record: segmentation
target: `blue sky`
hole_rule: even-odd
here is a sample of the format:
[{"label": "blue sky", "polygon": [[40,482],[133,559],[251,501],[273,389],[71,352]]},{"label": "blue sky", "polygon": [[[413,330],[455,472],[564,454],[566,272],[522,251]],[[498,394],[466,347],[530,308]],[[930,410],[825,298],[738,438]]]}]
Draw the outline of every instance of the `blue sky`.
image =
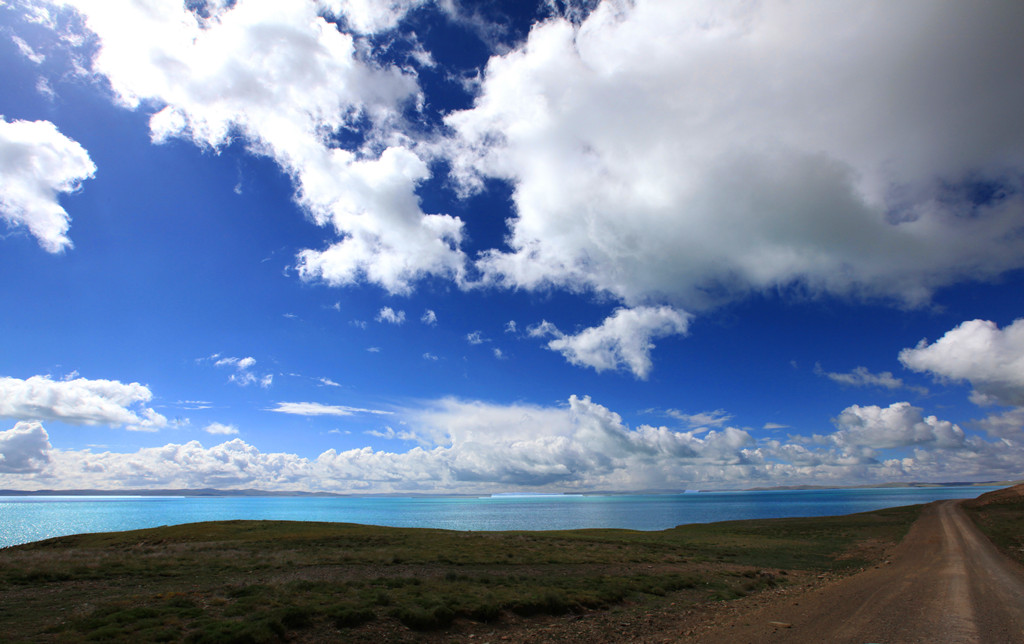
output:
[{"label": "blue sky", "polygon": [[1024,159],[1021,8],[1009,3],[632,2],[280,1],[2,0],[0,12],[0,297],[5,304],[0,346],[0,489],[245,488],[355,492],[459,492],[633,490],[1019,479],[1024,458]]}]

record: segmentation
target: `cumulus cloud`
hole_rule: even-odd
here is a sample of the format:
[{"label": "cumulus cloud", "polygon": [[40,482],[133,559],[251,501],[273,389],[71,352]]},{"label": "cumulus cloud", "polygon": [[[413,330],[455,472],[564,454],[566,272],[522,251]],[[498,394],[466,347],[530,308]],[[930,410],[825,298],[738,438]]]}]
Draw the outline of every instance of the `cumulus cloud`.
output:
[{"label": "cumulus cloud", "polygon": [[[322,247],[300,250],[293,266],[300,278],[340,286],[372,282],[390,293],[408,294],[419,280],[440,277],[465,288],[482,285],[597,293],[634,310],[664,305],[695,312],[757,292],[791,291],[925,303],[936,289],[962,280],[990,278],[1024,264],[1024,134],[1017,134],[1024,92],[1018,79],[1024,43],[1010,26],[1024,21],[1020,3],[859,2],[855,4],[722,1],[681,5],[671,0],[547,2],[551,18],[534,25],[526,41],[491,58],[479,77],[473,107],[446,115],[446,130],[422,133],[429,101],[419,83],[414,63],[431,66],[430,53],[418,49],[405,67],[388,60],[386,40],[366,36],[397,28],[407,12],[429,5],[459,20],[459,3],[419,0],[282,2],[267,0],[153,5],[123,0],[58,0],[81,14],[95,52],[90,64],[125,108],[151,110],[150,129],[155,143],[178,137],[215,150],[237,141],[274,161],[293,181],[296,203],[329,234]],[[482,189],[491,178],[510,183],[515,211],[503,247],[484,249],[472,262],[463,250],[465,227],[457,216],[425,212],[417,191],[441,166],[448,166],[462,195]],[[600,370],[626,368],[642,379],[650,369],[646,348],[615,341],[596,351],[580,345],[599,332],[551,339],[570,361]],[[66,247],[66,214],[50,208],[49,250]],[[83,164],[71,178],[72,186],[92,172]],[[34,225],[4,208],[9,223]]]},{"label": "cumulus cloud", "polygon": [[916,371],[928,372],[940,378],[957,381],[968,380],[974,388],[971,399],[979,404],[996,404],[1024,406],[1024,317],[1001,330],[992,321],[974,320],[964,322],[930,345],[925,339],[914,348],[907,348],[900,352],[899,359],[907,367]]},{"label": "cumulus cloud", "polygon": [[426,309],[421,317],[421,322],[430,326],[433,326],[437,324],[437,317],[435,312],[430,309]]},{"label": "cumulus cloud", "polygon": [[239,433],[239,431],[237,427],[233,425],[229,425],[216,422],[208,424],[204,429],[205,432],[214,435],[235,435]]},{"label": "cumulus cloud", "polygon": [[320,403],[306,402],[279,402],[276,407],[268,410],[270,411],[295,415],[314,416],[330,415],[335,416],[348,416],[361,413],[384,415],[389,415],[393,412],[337,405],[325,405]]},{"label": "cumulus cloud", "polygon": [[0,115],[0,176],[4,177],[0,185],[0,215],[8,227],[25,226],[42,248],[51,253],[59,253],[73,245],[67,234],[70,226],[70,216],[59,203],[58,194],[75,192],[82,181],[92,177],[97,169],[85,149],[77,142],[63,135],[54,124],[48,121],[8,121]]},{"label": "cumulus cloud", "polygon": [[0,473],[20,473],[38,471],[49,461],[49,454],[52,449],[47,432],[39,422],[17,422],[13,429],[0,432]]},{"label": "cumulus cloud", "polygon": [[978,424],[984,431],[993,436],[1005,438],[1013,438],[1020,441],[1024,438],[1024,407],[1017,407],[998,414],[991,415],[979,421]]},{"label": "cumulus cloud", "polygon": [[[14,430],[0,433],[0,488],[25,489],[122,488],[257,488],[271,490],[493,492],[516,490],[566,491],[671,489],[797,484],[845,484],[882,481],[1016,478],[1024,450],[1014,439],[986,442],[903,402],[885,408],[851,406],[838,415],[835,433],[810,438],[756,439],[745,430],[729,427],[683,431],[648,425],[629,427],[617,413],[585,396],[571,396],[565,405],[498,404],[481,401],[445,399],[400,412],[401,431],[388,426],[371,434],[382,438],[412,441],[419,445],[401,453],[365,447],[341,451],[329,450],[312,459],[289,453],[265,453],[238,438],[208,448],[196,441],[122,453],[51,449],[39,423],[19,423]],[[367,410],[335,408],[324,413],[343,415]],[[289,403],[316,409],[311,403]]]},{"label": "cumulus cloud", "polygon": [[920,445],[933,445],[937,447],[952,448],[964,445],[965,435],[960,427],[948,421],[940,420],[934,416],[924,416],[922,409],[905,402],[898,402],[884,408],[875,405],[865,406],[853,405],[842,411],[835,421],[838,431],[830,437],[834,442],[844,447],[865,447],[873,450]]},{"label": "cumulus cloud", "polygon": [[629,305],[666,302],[695,311],[756,292],[795,289],[809,293],[889,299],[912,305],[927,301],[934,289],[960,280],[984,279],[1024,264],[1022,173],[1024,136],[1017,123],[1024,108],[1024,89],[1017,78],[1024,59],[1024,41],[1011,26],[1024,22],[1024,4],[989,1],[971,4],[885,1],[807,3],[734,1],[681,4],[673,0],[604,1],[578,24],[560,17],[535,25],[523,45],[488,61],[473,107],[446,116],[456,140],[450,150],[455,177],[469,193],[492,177],[512,183],[515,212],[506,249],[487,250],[477,264],[488,282],[524,289],[559,287],[608,294]]},{"label": "cumulus cloud", "polygon": [[607,370],[629,369],[637,379],[646,379],[652,367],[650,352],[654,347],[653,339],[686,333],[691,315],[671,307],[640,307],[632,309],[618,309],[599,326],[588,328],[574,335],[565,334],[557,329],[552,323],[545,321],[531,328],[529,332],[532,337],[555,336],[548,342],[547,347],[562,354],[571,364],[594,368],[598,373]]},{"label": "cumulus cloud", "polygon": [[355,31],[361,33],[374,33],[393,29],[408,11],[431,1],[429,0],[319,0],[321,5],[335,15],[345,17],[347,25]]},{"label": "cumulus cloud", "polygon": [[557,485],[569,488],[590,486],[638,489],[678,484],[679,469],[688,465],[738,466],[746,461],[745,449],[752,446],[753,440],[745,431],[731,428],[710,432],[704,436],[643,425],[634,429],[629,428],[618,414],[586,397],[571,396],[566,407],[543,407],[523,404],[497,405],[477,401],[443,400],[430,408],[409,414],[408,422],[418,436],[431,440],[438,446],[431,452],[443,459],[449,478],[466,483],[536,486]]},{"label": "cumulus cloud", "polygon": [[136,488],[200,488],[209,487],[226,489],[251,487],[263,489],[305,489],[312,472],[307,459],[284,453],[265,453],[239,439],[235,439],[206,449],[199,441],[146,448],[130,453],[55,450],[51,455],[51,466],[43,473],[58,477],[68,482],[67,488],[94,488],[113,489]]},{"label": "cumulus cloud", "polygon": [[405,321],[405,312],[402,310],[395,311],[390,307],[382,307],[375,318],[377,322],[394,324],[395,325],[402,325]]},{"label": "cumulus cloud", "polygon": [[819,365],[815,365],[815,373],[826,377],[833,381],[844,385],[858,387],[879,387],[892,390],[907,389],[926,396],[928,392],[927,388],[913,386],[905,384],[902,379],[896,377],[890,372],[872,373],[866,367],[858,366],[848,373],[826,372]]},{"label": "cumulus cloud", "polygon": [[168,419],[143,404],[152,400],[152,394],[148,388],[138,383],[125,384],[114,380],[76,378],[71,380],[55,381],[48,376],[33,376],[25,380],[9,377],[0,377],[0,416],[21,420],[53,420],[75,425],[98,425],[125,426],[128,430],[153,431],[167,426]]},{"label": "cumulus cloud", "polygon": [[[242,139],[253,152],[271,157],[294,180],[296,199],[316,224],[333,229],[335,236],[324,249],[306,249],[297,255],[299,277],[340,285],[366,280],[393,292],[408,292],[417,279],[431,275],[461,279],[466,261],[461,249],[462,221],[444,214],[425,214],[421,209],[415,188],[429,176],[427,164],[401,134],[402,113],[422,100],[414,71],[373,61],[373,44],[341,30],[323,15],[343,15],[356,30],[386,29],[416,2],[279,2],[275,0],[242,0],[230,3],[205,3],[203,16],[187,3],[142,4],[125,0],[63,0],[82,15],[98,46],[91,69],[106,79],[124,107],[153,109],[150,126],[154,142],[183,137],[205,148],[217,148]],[[355,142],[344,147],[340,142],[352,132],[360,133]]]}]

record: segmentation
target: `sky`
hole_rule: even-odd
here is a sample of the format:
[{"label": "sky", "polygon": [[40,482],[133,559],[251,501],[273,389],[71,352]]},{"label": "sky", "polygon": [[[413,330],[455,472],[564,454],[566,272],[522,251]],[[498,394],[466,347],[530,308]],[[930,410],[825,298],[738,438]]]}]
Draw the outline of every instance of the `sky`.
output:
[{"label": "sky", "polygon": [[0,489],[246,489],[375,493],[659,491],[924,481],[995,481],[1024,479],[1024,81],[1024,3],[1001,2],[574,0],[0,0]]}]

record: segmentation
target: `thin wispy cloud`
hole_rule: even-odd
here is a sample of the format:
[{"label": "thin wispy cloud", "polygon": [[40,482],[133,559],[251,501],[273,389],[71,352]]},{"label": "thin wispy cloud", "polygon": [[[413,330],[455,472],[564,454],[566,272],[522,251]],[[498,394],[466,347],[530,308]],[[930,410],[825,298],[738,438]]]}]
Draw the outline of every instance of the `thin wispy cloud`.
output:
[{"label": "thin wispy cloud", "polygon": [[356,414],[365,414],[388,415],[394,413],[389,411],[362,408],[340,405],[330,405],[313,402],[279,402],[275,408],[266,409],[273,412],[305,416],[350,416]]},{"label": "thin wispy cloud", "polygon": [[847,373],[828,372],[821,368],[820,364],[815,364],[815,373],[843,385],[855,387],[875,387],[892,390],[906,389],[925,396],[929,393],[927,388],[907,384],[901,379],[896,377],[890,372],[872,373],[865,367],[860,366]]},{"label": "thin wispy cloud", "polygon": [[720,427],[731,421],[734,416],[721,409],[712,411],[689,414],[676,409],[667,409],[666,414],[675,419],[679,420],[693,428],[700,427]]}]

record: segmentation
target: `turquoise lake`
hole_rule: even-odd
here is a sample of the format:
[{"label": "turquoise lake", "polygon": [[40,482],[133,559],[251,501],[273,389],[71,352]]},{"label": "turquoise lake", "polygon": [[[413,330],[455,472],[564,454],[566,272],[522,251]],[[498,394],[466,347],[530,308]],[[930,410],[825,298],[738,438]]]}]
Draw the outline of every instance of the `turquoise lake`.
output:
[{"label": "turquoise lake", "polygon": [[786,491],[706,492],[685,494],[553,496],[433,497],[169,497],[0,496],[0,547],[76,533],[118,531],[214,520],[259,519],[341,522],[400,527],[423,527],[456,530],[540,530],[598,528],[620,528],[640,530],[660,530],[683,524],[745,519],[840,515],[943,499],[973,498],[996,487],[968,487],[843,489]]}]

